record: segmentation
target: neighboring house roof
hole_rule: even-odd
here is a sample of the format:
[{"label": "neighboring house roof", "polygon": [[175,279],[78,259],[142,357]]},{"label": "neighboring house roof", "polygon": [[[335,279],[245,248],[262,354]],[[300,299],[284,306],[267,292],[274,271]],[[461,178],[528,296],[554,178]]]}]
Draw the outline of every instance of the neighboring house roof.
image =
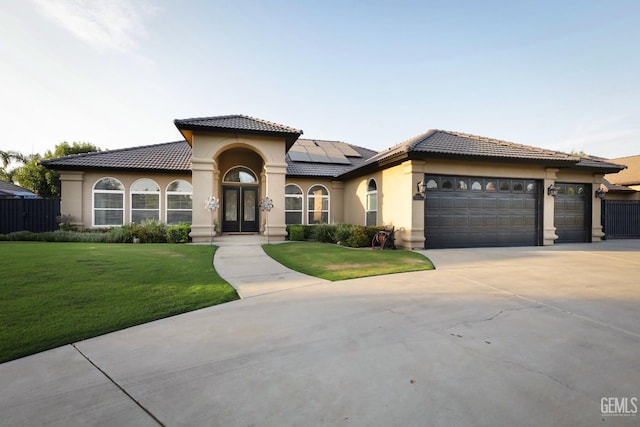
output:
[{"label": "neighboring house roof", "polygon": [[38,195],[24,188],[9,182],[0,180],[0,198],[14,198],[18,197],[33,198],[41,198]]},{"label": "neighboring house roof", "polygon": [[226,116],[220,116],[196,118],[180,119],[173,120],[175,125],[189,143],[192,144],[192,135],[193,131],[200,131],[210,133],[234,133],[253,134],[271,136],[284,136],[287,143],[288,150],[304,131],[261,119],[242,115],[228,115]]},{"label": "neighboring house roof", "polygon": [[[506,141],[458,132],[439,130],[430,130],[426,132],[381,152],[370,158],[358,168],[378,167],[385,164],[391,164],[402,161],[408,158],[455,158],[479,160],[498,160],[510,162],[542,163],[550,167],[558,167],[562,168],[573,167],[584,169],[596,169],[604,173],[619,170],[619,166],[594,157],[580,157],[561,152],[514,143]],[[355,169],[344,175],[352,175],[359,172]]]},{"label": "neighboring house roof", "polygon": [[621,186],[640,185],[640,154],[635,156],[624,157],[609,160],[609,162],[627,166],[626,169],[614,174],[608,174],[605,178],[610,182]]},{"label": "neighboring house roof", "polygon": [[604,186],[604,190],[607,192],[613,192],[630,193],[634,193],[637,191],[633,189],[626,186],[617,185],[610,182],[605,178],[603,178],[602,181],[602,186]]},{"label": "neighboring house roof", "polygon": [[287,175],[301,177],[309,176],[326,177],[336,177],[364,163],[367,159],[376,154],[376,151],[338,141],[315,140],[299,139],[291,148],[286,156],[287,168]]},{"label": "neighboring house roof", "polygon": [[48,168],[58,170],[90,170],[94,169],[109,170],[146,171],[176,173],[191,173],[191,148],[185,140],[166,143],[107,151],[79,154],[41,161],[41,164]]}]

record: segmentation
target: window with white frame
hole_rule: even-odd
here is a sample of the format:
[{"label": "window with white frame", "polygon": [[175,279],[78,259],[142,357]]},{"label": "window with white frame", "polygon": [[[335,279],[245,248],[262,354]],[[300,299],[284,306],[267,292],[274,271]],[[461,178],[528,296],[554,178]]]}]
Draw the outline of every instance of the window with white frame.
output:
[{"label": "window with white frame", "polygon": [[369,180],[365,197],[366,217],[366,226],[373,226],[377,225],[378,198],[378,194],[376,181],[373,178]]},{"label": "window with white frame", "polygon": [[137,180],[130,188],[131,197],[131,222],[140,223],[145,219],[156,220],[160,220],[160,186],[154,180],[147,178]]},{"label": "window with white frame", "polygon": [[313,185],[308,192],[308,224],[312,224],[329,223],[329,205],[330,199],[328,190],[323,185]]},{"label": "window with white frame", "polygon": [[120,226],[124,224],[124,195],[125,189],[123,183],[114,178],[106,177],[99,180],[94,184],[93,191],[93,226]]},{"label": "window with white frame", "polygon": [[184,180],[176,180],[169,184],[166,191],[166,220],[167,224],[192,223],[192,185],[188,182]]},{"label": "window with white frame", "polygon": [[303,193],[300,187],[294,184],[289,184],[285,186],[285,224],[303,224]]}]

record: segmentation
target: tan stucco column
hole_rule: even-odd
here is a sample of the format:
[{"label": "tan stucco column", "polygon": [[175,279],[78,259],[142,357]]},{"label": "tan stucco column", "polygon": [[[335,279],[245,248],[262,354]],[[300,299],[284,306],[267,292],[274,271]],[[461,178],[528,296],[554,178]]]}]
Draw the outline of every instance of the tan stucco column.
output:
[{"label": "tan stucco column", "polygon": [[553,196],[548,195],[547,189],[551,185],[555,184],[557,177],[557,172],[560,170],[556,168],[545,168],[545,178],[543,182],[543,240],[543,245],[553,245],[555,240],[559,237],[555,234],[556,229],[554,221],[555,204],[555,200]]},{"label": "tan stucco column", "polygon": [[[215,166],[214,160],[210,158],[202,158],[192,157],[192,175],[193,197],[191,236],[193,242],[198,243],[203,243],[211,241],[212,229],[212,215],[210,211],[205,208],[205,202],[210,196],[217,197],[219,200],[221,195],[217,194],[218,184],[216,181]],[[220,208],[214,214],[214,220],[218,218]]]},{"label": "tan stucco column", "polygon": [[416,197],[418,183],[424,179],[426,164],[424,161],[415,160],[411,162],[411,184],[408,197],[411,199],[411,228],[410,233],[404,246],[409,249],[424,249],[425,243],[425,205],[424,198],[420,199]]},{"label": "tan stucco column", "polygon": [[605,235],[602,228],[601,219],[602,202],[601,199],[595,197],[595,191],[600,188],[602,181],[603,175],[594,175],[594,179],[591,188],[591,194],[587,197],[591,197],[592,209],[592,242],[600,242]]},{"label": "tan stucco column", "polygon": [[[286,163],[269,162],[264,164],[265,174],[265,179],[264,192],[260,198],[269,197],[273,202],[273,208],[269,213],[261,212],[261,229],[265,224],[264,233],[271,240],[284,240],[286,235],[285,212],[285,189]],[[268,224],[264,223],[268,214]]]},{"label": "tan stucco column", "polygon": [[65,216],[67,215],[71,216],[71,225],[81,228],[84,226],[83,209],[83,192],[84,172],[80,171],[65,171],[60,173],[61,191],[61,215]]}]

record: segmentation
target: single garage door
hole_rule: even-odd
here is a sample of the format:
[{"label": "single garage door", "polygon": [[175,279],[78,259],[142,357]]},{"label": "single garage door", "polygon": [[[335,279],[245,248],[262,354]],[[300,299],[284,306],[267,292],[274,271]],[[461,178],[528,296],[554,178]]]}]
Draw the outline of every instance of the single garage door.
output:
[{"label": "single garage door", "polygon": [[425,248],[521,246],[539,245],[539,200],[540,184],[533,180],[435,175],[425,175],[426,190],[425,199]]},{"label": "single garage door", "polygon": [[591,193],[590,189],[591,185],[574,183],[556,183],[555,185],[558,189],[558,193],[555,197],[554,206],[554,223],[558,237],[555,243],[581,243],[590,242],[591,238],[590,227],[591,222],[590,197]]}]

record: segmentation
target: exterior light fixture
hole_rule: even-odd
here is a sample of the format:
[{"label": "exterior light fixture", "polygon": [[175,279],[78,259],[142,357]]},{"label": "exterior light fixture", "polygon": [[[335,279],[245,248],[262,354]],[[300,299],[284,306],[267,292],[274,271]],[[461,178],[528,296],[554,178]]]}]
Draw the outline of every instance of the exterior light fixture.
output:
[{"label": "exterior light fixture", "polygon": [[597,198],[601,200],[605,199],[606,192],[601,188],[598,188],[595,192],[595,198]]},{"label": "exterior light fixture", "polygon": [[549,195],[553,197],[557,196],[560,189],[553,184],[551,184],[547,189],[548,196]]},{"label": "exterior light fixture", "polygon": [[419,181],[416,186],[417,192],[413,197],[414,200],[423,200],[425,195],[426,189],[426,185],[423,178],[423,180]]}]

